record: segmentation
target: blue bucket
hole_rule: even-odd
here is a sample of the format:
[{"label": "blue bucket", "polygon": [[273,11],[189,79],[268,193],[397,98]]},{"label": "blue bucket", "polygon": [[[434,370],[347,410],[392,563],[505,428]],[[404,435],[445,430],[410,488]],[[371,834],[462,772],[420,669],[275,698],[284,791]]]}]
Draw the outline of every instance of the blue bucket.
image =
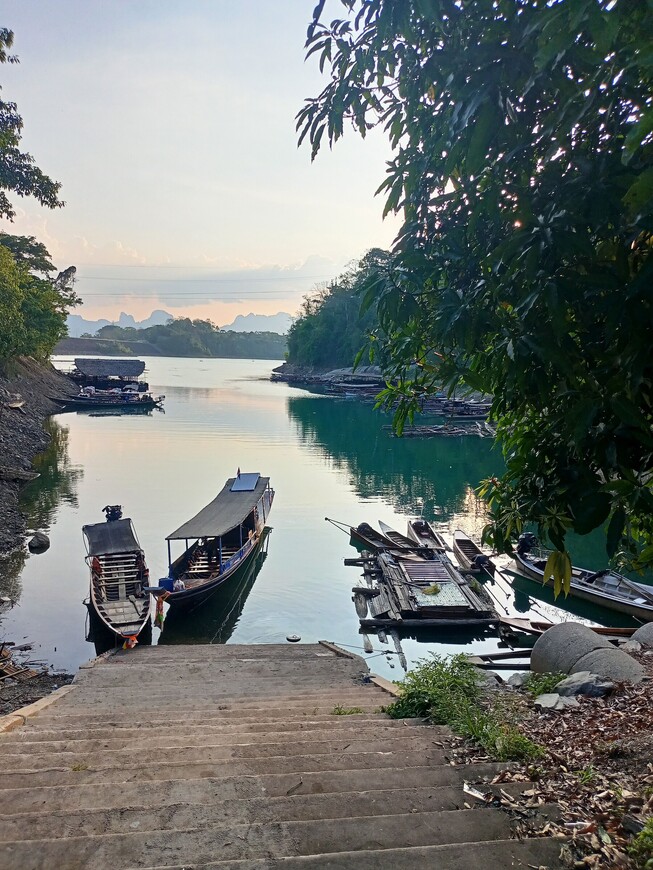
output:
[{"label": "blue bucket", "polygon": [[172,592],[174,587],[174,579],[171,577],[166,577],[159,579],[158,586],[169,592]]}]

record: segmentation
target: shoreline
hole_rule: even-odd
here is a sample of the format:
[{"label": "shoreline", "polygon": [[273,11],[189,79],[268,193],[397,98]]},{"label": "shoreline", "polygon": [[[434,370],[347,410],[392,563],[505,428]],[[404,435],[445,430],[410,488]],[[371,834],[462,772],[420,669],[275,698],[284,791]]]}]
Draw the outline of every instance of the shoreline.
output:
[{"label": "shoreline", "polygon": [[50,363],[41,363],[31,358],[20,358],[6,363],[0,377],[0,450],[3,470],[0,474],[0,555],[8,555],[22,547],[27,529],[27,522],[19,507],[20,492],[25,480],[11,478],[12,473],[20,474],[31,471],[34,458],[46,448],[50,439],[44,428],[45,420],[58,410],[58,405],[49,397],[60,395],[76,395],[79,389],[68,378],[56,371]]}]

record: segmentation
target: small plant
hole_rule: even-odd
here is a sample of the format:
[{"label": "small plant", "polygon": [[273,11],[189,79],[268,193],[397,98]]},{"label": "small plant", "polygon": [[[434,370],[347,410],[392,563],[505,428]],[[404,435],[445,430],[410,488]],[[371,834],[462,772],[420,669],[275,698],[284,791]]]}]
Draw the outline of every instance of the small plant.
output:
[{"label": "small plant", "polygon": [[565,678],[566,674],[556,673],[545,673],[541,674],[533,673],[529,673],[523,688],[534,697],[553,692],[556,686]]},{"label": "small plant", "polygon": [[458,734],[474,741],[484,748],[487,753],[499,760],[510,760],[533,761],[543,755],[543,749],[521,733],[513,720],[514,713],[507,705],[496,700],[490,702],[484,698],[478,683],[477,671],[464,655],[458,655],[447,661],[434,656],[432,660],[422,660],[399,684],[402,693],[398,700],[385,710],[392,718],[425,717],[433,724],[448,725]]},{"label": "small plant", "polygon": [[435,583],[428,587],[423,590],[423,593],[426,595],[434,596],[439,594],[441,592],[441,588],[439,584]]},{"label": "small plant", "polygon": [[597,776],[597,772],[595,768],[591,765],[587,766],[589,767],[580,770],[575,773],[579,781],[583,785],[588,785],[592,783]]},{"label": "small plant", "polygon": [[84,771],[88,769],[88,765],[85,763],[77,763],[73,765],[72,766],[71,770],[75,772],[77,772]]},{"label": "small plant", "polygon": [[362,708],[358,707],[352,707],[348,708],[338,704],[336,704],[331,712],[332,715],[337,715],[342,716],[360,714],[364,712]]},{"label": "small plant", "polygon": [[653,817],[649,817],[643,829],[633,840],[628,852],[635,862],[637,867],[643,870],[652,870],[653,866]]}]

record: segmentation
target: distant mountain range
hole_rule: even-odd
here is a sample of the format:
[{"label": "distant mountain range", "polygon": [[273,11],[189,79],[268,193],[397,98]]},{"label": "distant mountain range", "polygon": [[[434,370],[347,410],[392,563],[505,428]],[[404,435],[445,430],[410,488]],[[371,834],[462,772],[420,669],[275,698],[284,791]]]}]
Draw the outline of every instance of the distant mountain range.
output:
[{"label": "distant mountain range", "polygon": [[144,329],[156,325],[164,325],[175,316],[163,310],[155,310],[149,317],[141,321],[136,321],[132,315],[121,312],[117,321],[110,321],[105,319],[95,320],[87,320],[79,315],[72,314],[67,316],[68,337],[80,337],[85,334],[93,335],[102,327],[113,324],[126,328]]},{"label": "distant mountain range", "polygon": [[[175,319],[173,315],[163,310],[155,310],[149,317],[141,321],[136,321],[132,315],[122,312],[117,321],[110,321],[105,319],[95,320],[87,320],[79,315],[72,314],[67,316],[68,335],[72,338],[77,338],[87,334],[94,335],[102,327],[113,324],[123,328],[143,329],[157,325],[164,325],[170,320]],[[294,319],[291,315],[285,312],[280,312],[274,315],[259,315],[252,313],[245,315],[238,315],[232,323],[221,327],[222,330],[238,332],[274,332],[282,335],[287,333]]]},{"label": "distant mountain range", "polygon": [[239,332],[272,332],[282,334],[286,334],[294,320],[292,316],[285,312],[279,312],[274,315],[259,315],[252,313],[245,315],[238,315],[232,323],[221,327],[224,330]]}]

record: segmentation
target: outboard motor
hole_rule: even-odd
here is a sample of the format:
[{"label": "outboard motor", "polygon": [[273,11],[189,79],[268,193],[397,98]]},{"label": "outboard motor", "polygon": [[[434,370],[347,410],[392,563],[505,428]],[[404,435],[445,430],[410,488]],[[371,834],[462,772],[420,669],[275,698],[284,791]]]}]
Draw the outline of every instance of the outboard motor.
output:
[{"label": "outboard motor", "polygon": [[107,505],[102,509],[108,523],[109,522],[116,521],[122,518],[122,505]]},{"label": "outboard motor", "polygon": [[527,532],[520,535],[517,546],[517,552],[521,557],[529,553],[531,549],[538,546],[538,541],[536,536],[531,532]]},{"label": "outboard motor", "polygon": [[484,554],[478,554],[472,558],[472,565],[475,569],[484,570],[488,574],[492,576],[494,573],[495,567],[488,556]]}]

